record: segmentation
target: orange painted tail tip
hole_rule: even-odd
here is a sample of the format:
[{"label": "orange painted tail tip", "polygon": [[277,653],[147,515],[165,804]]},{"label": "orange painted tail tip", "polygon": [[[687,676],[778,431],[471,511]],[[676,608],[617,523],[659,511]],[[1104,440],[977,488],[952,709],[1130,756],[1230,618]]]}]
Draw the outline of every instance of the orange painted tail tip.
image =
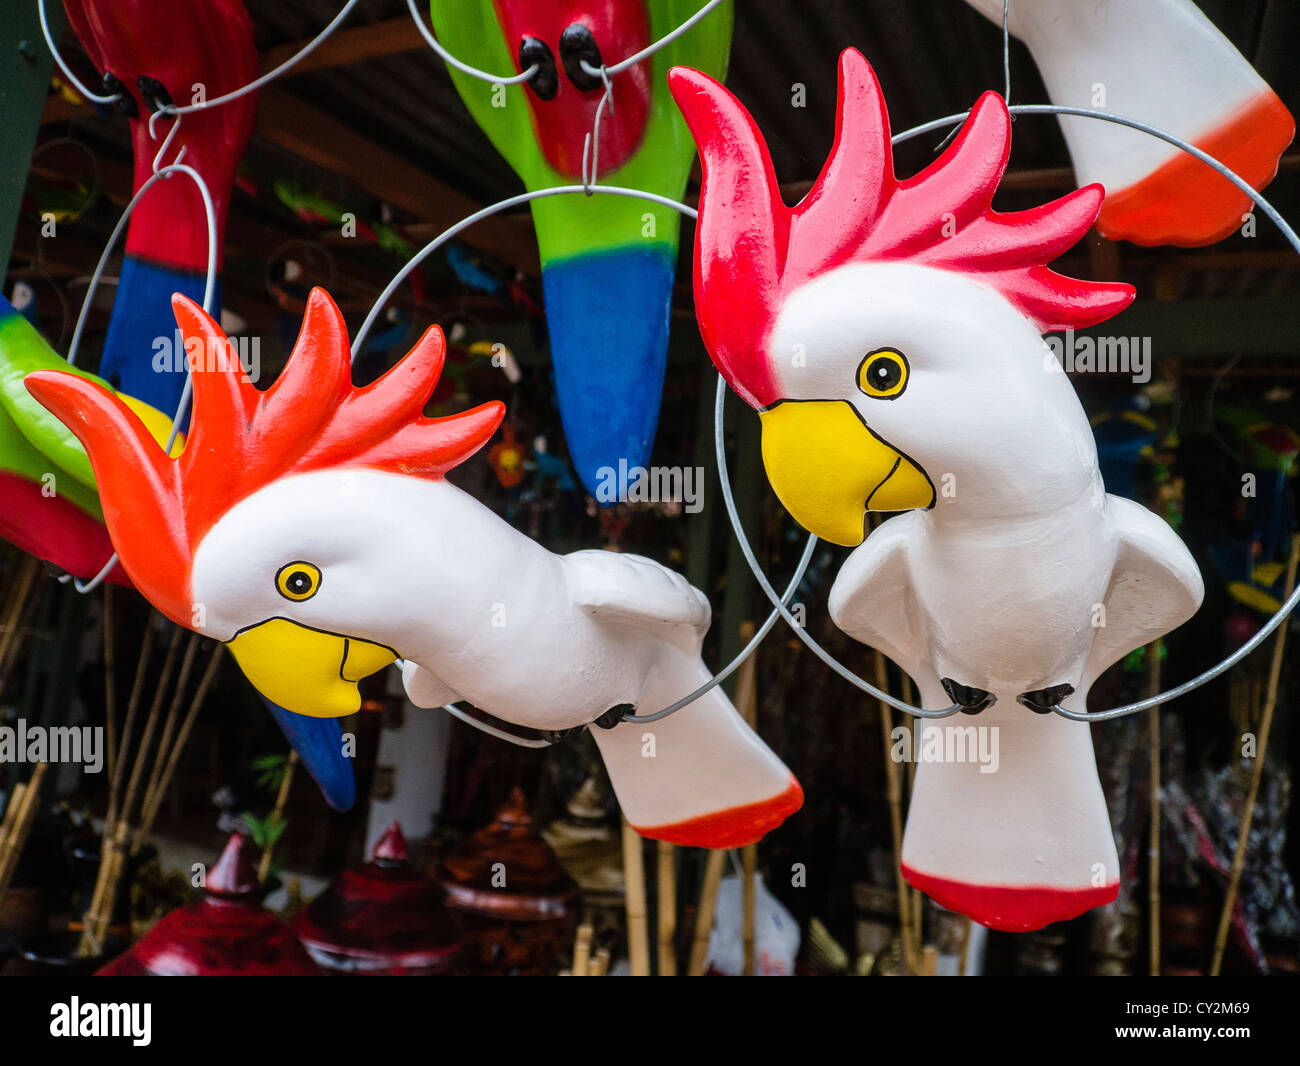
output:
[{"label": "orange painted tail tip", "polygon": [[968,883],[922,873],[902,864],[902,871],[907,882],[950,910],[960,913],[991,929],[1008,932],[1030,932],[1053,923],[1071,919],[1116,899],[1119,886],[1118,880],[1101,887],[1066,888],[1047,886],[1018,886]]},{"label": "orange painted tail tip", "polygon": [[[1108,195],[1096,224],[1106,238],[1150,246],[1163,244],[1196,248],[1221,240],[1243,225],[1243,217],[1253,209],[1252,201],[1226,179],[1189,154],[1171,147],[1174,157],[1135,184]],[[1194,139],[1193,144],[1232,169],[1257,190],[1267,185],[1276,174],[1280,157],[1295,136],[1295,120],[1274,92],[1267,90],[1253,98],[1218,127]]]},{"label": "orange painted tail tip", "polygon": [[803,789],[792,775],[785,790],[767,800],[714,812],[680,822],[650,827],[632,826],[641,836],[684,846],[720,849],[739,847],[756,842],[801,807],[804,799]]}]

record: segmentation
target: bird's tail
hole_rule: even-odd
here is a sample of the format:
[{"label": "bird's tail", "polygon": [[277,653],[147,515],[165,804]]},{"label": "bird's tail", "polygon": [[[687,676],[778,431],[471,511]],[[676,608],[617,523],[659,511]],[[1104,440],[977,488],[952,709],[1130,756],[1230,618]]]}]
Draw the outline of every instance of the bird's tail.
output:
[{"label": "bird's tail", "polygon": [[[1054,104],[1113,111],[1171,132],[1227,164],[1258,190],[1276,174],[1279,158],[1293,138],[1295,126],[1288,109],[1226,37],[1188,0],[1126,0],[1100,4],[1087,0],[1040,0],[1036,3],[1011,5],[1011,30],[1028,44]],[[1103,236],[1148,245],[1167,244],[1196,246],[1213,243],[1241,227],[1252,206],[1249,198],[1203,163],[1174,147],[1143,133],[1086,117],[1063,116],[1060,120],[1080,185],[1101,182],[1108,194],[1097,224]],[[1000,25],[1003,14],[1002,0],[968,0]]]},{"label": "bird's tail", "polygon": [[[1093,755],[1089,726],[1053,714],[1039,715],[1000,694],[996,704],[976,717],[917,722],[907,737],[896,731],[893,758],[912,758],[918,763],[901,858],[906,880],[942,905],[993,929],[1025,932],[1073,917],[1116,898],[1119,884],[1118,857]],[[927,708],[951,703],[938,686],[922,686]],[[1086,694],[1075,694],[1069,704],[1082,708]]]},{"label": "bird's tail", "polygon": [[[787,767],[747,725],[721,689],[716,687],[688,706],[656,723],[625,723],[611,729],[591,728],[623,810],[632,826],[643,836],[687,846],[727,848],[753,843],[780,824],[803,804],[803,790]],[[649,684],[639,714],[653,713],[707,681],[710,672],[698,658],[682,655],[683,669],[664,682]]]}]

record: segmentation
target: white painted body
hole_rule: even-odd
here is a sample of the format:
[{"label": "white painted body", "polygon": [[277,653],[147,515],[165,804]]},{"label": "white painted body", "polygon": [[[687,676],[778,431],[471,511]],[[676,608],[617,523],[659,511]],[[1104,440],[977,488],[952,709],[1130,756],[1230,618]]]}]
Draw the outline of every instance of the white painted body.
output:
[{"label": "white painted body", "polygon": [[[1272,91],[1246,60],[1190,0],[1012,0],[1008,27],[1031,51],[1053,104],[1106,111],[1146,122],[1203,148],[1256,103],[1273,97]],[[1079,116],[1058,117],[1073,163],[1079,186],[1099,181],[1110,196],[1128,191],[1183,154],[1181,150],[1144,133],[1107,122]],[[967,0],[974,7],[1001,27],[1003,0]],[[1239,222],[1242,209],[1236,198],[1220,197],[1227,225]],[[1156,243],[1138,234],[1119,234],[1142,243]],[[1203,180],[1200,164],[1192,163],[1191,177]],[[1204,243],[1203,239],[1174,240],[1169,243]],[[1276,146],[1279,155],[1289,135]]]},{"label": "white painted body", "polygon": [[[361,469],[312,472],[280,479],[232,507],[204,539],[195,555],[192,583],[195,602],[205,607],[204,632],[228,641],[242,628],[277,617],[391,647],[405,660],[404,679],[412,703],[427,708],[464,700],[507,722],[549,731],[584,726],[618,704],[631,704],[641,713],[656,712],[710,678],[699,651],[711,615],[707,599],[678,575],[643,557],[591,550],[558,557],[522,534],[466,493],[446,482]],[[796,788],[788,769],[747,726],[717,688],[684,710],[648,727],[629,724],[593,731],[629,822],[648,830],[766,803]],[[290,604],[276,591],[275,574],[287,561],[308,559],[322,571],[319,590],[310,600]]]},{"label": "white painted body", "polygon": [[[832,617],[849,635],[881,650],[917,681],[926,708],[951,706],[940,678],[994,693],[997,703],[977,716],[956,715],[941,726],[998,728],[998,770],[981,774],[978,762],[919,764],[902,857],[909,872],[977,888],[1086,889],[1118,883],[1116,853],[1086,725],[1034,712],[1016,702],[1022,693],[1068,683],[1076,689],[1064,706],[1083,710],[1088,688],[1106,666],[1191,617],[1204,592],[1196,565],[1173,530],[1143,507],[1103,492],[1091,430],[1067,376],[1033,325],[993,290],[968,277],[912,264],[873,263],[847,265],[822,275],[789,296],[769,344],[783,399],[842,399],[852,404],[871,431],[919,464],[937,488],[936,506],[888,519],[849,555],[829,597]],[[907,389],[894,400],[873,399],[852,388],[853,369],[866,352],[887,346],[906,354],[911,368]],[[974,909],[966,912],[991,924],[1016,925],[1011,918]],[[804,345],[806,365],[796,367],[779,356]]]}]

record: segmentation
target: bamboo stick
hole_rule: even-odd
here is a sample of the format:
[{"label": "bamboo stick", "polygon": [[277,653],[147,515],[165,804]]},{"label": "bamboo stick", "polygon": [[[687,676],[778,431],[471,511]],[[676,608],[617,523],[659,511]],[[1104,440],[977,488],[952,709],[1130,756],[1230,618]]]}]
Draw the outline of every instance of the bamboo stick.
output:
[{"label": "bamboo stick", "polygon": [[658,972],[660,976],[676,976],[676,866],[675,845],[664,841],[657,841],[658,874],[657,901],[657,926]]},{"label": "bamboo stick", "polygon": [[[78,956],[85,957],[97,954],[102,947],[116,902],[121,873],[130,849],[131,815],[162,705],[174,671],[176,654],[183,631],[178,627],[173,632],[159,681],[132,766],[125,796],[118,807],[116,793],[125,764],[127,738],[124,731],[118,766],[119,776],[111,785],[108,813],[101,842],[101,860],[91,904],[83,918],[82,936],[78,948]],[[138,698],[144,673],[148,641],[146,636],[133,693],[133,705]],[[128,722],[134,717],[135,706],[128,708]]]},{"label": "bamboo stick", "polygon": [[3,820],[0,824],[0,885],[5,884],[4,873],[16,827],[20,821],[24,797],[28,786],[24,781],[14,785],[7,803]]},{"label": "bamboo stick", "polygon": [[688,969],[688,976],[702,976],[706,969],[708,952],[719,889],[726,859],[726,851],[722,849],[710,849],[707,854],[704,880],[697,909],[692,946]]},{"label": "bamboo stick", "polygon": [[[1238,838],[1226,893],[1217,931],[1209,976],[1218,976],[1220,971],[1243,867],[1254,810],[1263,773],[1266,753],[1277,697],[1288,626],[1288,620],[1278,626],[1274,645],[1252,776],[1240,822]],[[1284,601],[1289,598],[1295,587],[1297,568],[1300,563],[1300,534],[1292,538],[1286,574]]]},{"label": "bamboo stick", "polygon": [[137,660],[137,664],[122,731],[118,741],[118,748],[115,754],[105,826],[105,839],[110,836],[117,817],[117,809],[125,776],[125,752],[131,742],[148,666],[151,656],[155,630],[155,613],[150,611]]},{"label": "bamboo stick", "polygon": [[204,703],[225,651],[225,644],[218,643],[215,647],[191,703],[183,724],[170,753],[152,802],[141,818],[141,826],[146,837],[152,829],[163,800],[173,778],[181,755],[185,748],[198,714]]},{"label": "bamboo stick", "polygon": [[588,975],[593,976],[605,976],[607,973],[611,956],[608,949],[602,948],[595,952],[590,961],[588,969]]},{"label": "bamboo stick", "polygon": [[966,916],[960,946],[958,965],[958,976],[965,976],[967,972],[970,945],[973,931],[973,921]]},{"label": "bamboo stick", "polygon": [[575,940],[571,970],[571,976],[590,976],[590,952],[594,929],[590,923],[585,922],[578,928]]},{"label": "bamboo stick", "polygon": [[39,810],[41,788],[48,768],[48,763],[40,762],[35,766],[21,798],[21,805],[3,842],[3,856],[0,860],[0,898],[6,893]]},{"label": "bamboo stick", "polygon": [[[753,976],[756,968],[755,956],[756,902],[757,844],[749,844],[741,848],[742,886],[742,975]],[[737,705],[742,716],[751,729],[756,729],[757,709],[756,681],[757,673],[756,652],[745,665],[752,664],[751,668],[737,683]],[[753,622],[747,621],[740,626],[742,644],[752,639],[755,629]]]},{"label": "bamboo stick", "polygon": [[[284,774],[280,783],[269,824],[273,826],[282,822],[295,771],[298,764],[298,753],[291,749]],[[275,843],[269,843],[263,851],[259,862],[258,877],[259,884],[265,884],[268,878],[275,848]]]},{"label": "bamboo stick", "polygon": [[6,686],[12,665],[22,644],[21,636],[27,619],[35,605],[31,592],[37,581],[41,568],[40,561],[30,556],[25,559],[6,607],[3,633],[0,633],[0,691]]},{"label": "bamboo stick", "polygon": [[[911,896],[909,887],[903,875],[901,865],[902,827],[901,788],[897,766],[892,757],[892,715],[890,705],[878,700],[879,705],[893,853],[893,864],[895,872],[900,925],[900,941],[904,962],[909,972],[916,973],[918,959],[912,943]],[[876,688],[887,691],[888,682],[885,658],[881,652],[873,649]]]},{"label": "bamboo stick", "polygon": [[103,610],[103,647],[105,670],[105,743],[108,780],[112,781],[115,774],[117,751],[116,714],[116,655],[112,605],[112,584],[107,581],[104,585]]},{"label": "bamboo stick", "polygon": [[[159,741],[155,749],[152,767],[145,785],[141,806],[141,814],[149,810],[170,750],[170,746],[176,730],[181,706],[201,638],[197,633],[191,632],[188,638],[180,672],[178,676]],[[131,849],[133,853],[139,850],[146,834],[141,831],[143,825],[138,823]],[[147,758],[147,751],[142,749],[138,756],[142,760]]]},{"label": "bamboo stick", "polygon": [[[1148,710],[1149,782],[1149,820],[1150,824],[1148,858],[1149,963],[1148,970],[1150,976],[1159,976],[1161,972],[1161,840],[1162,821],[1160,791],[1161,787],[1161,730],[1160,713],[1161,707],[1157,705]],[[1161,685],[1160,640],[1155,640],[1147,649],[1148,662],[1147,681],[1148,697],[1159,694]]]},{"label": "bamboo stick", "polygon": [[10,646],[16,641],[19,628],[19,622],[32,587],[36,580],[40,567],[39,560],[31,556],[26,556],[20,565],[18,574],[5,601],[3,630],[0,634],[0,664],[8,658]]},{"label": "bamboo stick", "polygon": [[623,816],[622,821],[622,837],[625,880],[625,902],[630,976],[649,976],[650,970],[645,879],[642,839]]}]

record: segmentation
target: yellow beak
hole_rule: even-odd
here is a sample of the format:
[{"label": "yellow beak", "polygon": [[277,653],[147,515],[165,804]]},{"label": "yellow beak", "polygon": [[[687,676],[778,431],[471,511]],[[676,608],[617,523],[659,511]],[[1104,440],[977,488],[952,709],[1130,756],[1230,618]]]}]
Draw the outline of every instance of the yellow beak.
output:
[{"label": "yellow beak", "polygon": [[763,459],[769,481],[784,506],[805,529],[830,542],[850,547],[861,543],[865,536],[865,518],[868,511],[899,511],[932,506],[936,495],[929,477],[907,457],[875,435],[846,400],[813,401],[784,401],[761,413]]},{"label": "yellow beak", "polygon": [[311,629],[278,617],[241,631],[227,644],[244,673],[264,697],[288,710],[311,717],[340,717],[357,712],[362,704],[357,682],[392,663],[398,656],[392,648],[327,632]]}]

